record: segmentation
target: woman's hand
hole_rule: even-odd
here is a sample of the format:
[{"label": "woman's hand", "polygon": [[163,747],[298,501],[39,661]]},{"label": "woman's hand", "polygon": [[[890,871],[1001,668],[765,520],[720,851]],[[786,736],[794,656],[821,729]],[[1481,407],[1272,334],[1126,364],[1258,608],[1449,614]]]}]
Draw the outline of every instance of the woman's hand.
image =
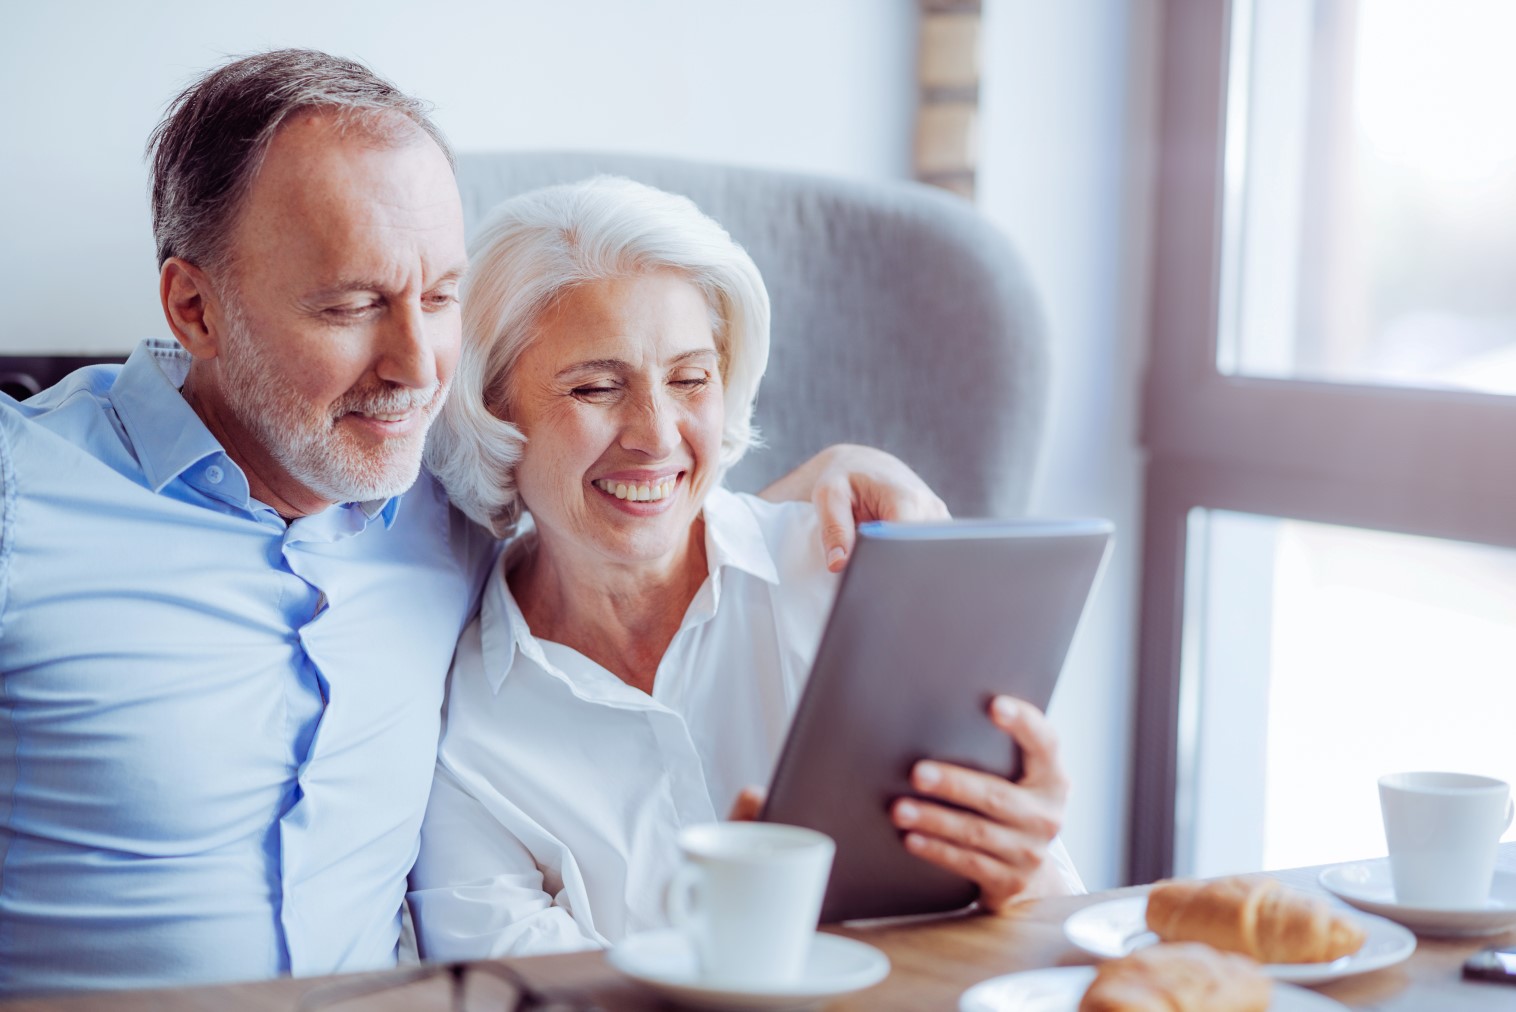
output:
[{"label": "woman's hand", "polygon": [[728,821],[756,821],[762,810],[766,797],[766,791],[763,787],[749,786],[742,789],[733,804],[728,817]]},{"label": "woman's hand", "polygon": [[938,520],[950,517],[946,506],[912,470],[893,455],[873,448],[851,444],[836,444],[825,449],[785,476],[777,480],[762,492],[763,497],[775,502],[810,499],[820,514],[823,545],[829,570],[836,572],[843,569],[854,545],[857,524],[869,520]]},{"label": "woman's hand", "polygon": [[892,820],[905,833],[904,844],[910,852],[932,863],[973,880],[981,887],[980,905],[997,912],[1005,909],[1016,900],[1070,892],[1047,857],[1049,845],[1060,829],[1069,783],[1058,761],[1056,735],[1043,713],[1026,702],[1002,696],[993,699],[989,714],[996,725],[1015,740],[1022,750],[1023,775],[1015,783],[998,776],[929,760],[918,762],[912,770],[912,783],[917,791],[970,810],[949,808],[916,798],[901,798],[892,805]]}]

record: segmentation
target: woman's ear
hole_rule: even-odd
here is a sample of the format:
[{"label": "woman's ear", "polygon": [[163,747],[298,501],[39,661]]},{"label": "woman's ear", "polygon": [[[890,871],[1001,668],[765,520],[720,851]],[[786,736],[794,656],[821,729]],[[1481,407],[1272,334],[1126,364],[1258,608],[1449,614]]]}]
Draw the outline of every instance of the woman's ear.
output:
[{"label": "woman's ear", "polygon": [[167,322],[175,337],[188,353],[197,359],[211,359],[218,354],[226,312],[203,270],[178,257],[170,257],[163,265],[160,272],[160,299]]}]

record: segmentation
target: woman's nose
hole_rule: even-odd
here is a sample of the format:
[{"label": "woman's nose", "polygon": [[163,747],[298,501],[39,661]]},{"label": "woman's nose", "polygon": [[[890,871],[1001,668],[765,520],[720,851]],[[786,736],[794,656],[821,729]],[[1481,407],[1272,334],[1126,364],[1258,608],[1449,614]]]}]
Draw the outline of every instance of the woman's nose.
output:
[{"label": "woman's nose", "polygon": [[631,415],[624,427],[621,442],[625,448],[637,451],[655,459],[660,459],[669,455],[678,447],[680,440],[676,413],[665,397],[657,392],[637,399]]}]

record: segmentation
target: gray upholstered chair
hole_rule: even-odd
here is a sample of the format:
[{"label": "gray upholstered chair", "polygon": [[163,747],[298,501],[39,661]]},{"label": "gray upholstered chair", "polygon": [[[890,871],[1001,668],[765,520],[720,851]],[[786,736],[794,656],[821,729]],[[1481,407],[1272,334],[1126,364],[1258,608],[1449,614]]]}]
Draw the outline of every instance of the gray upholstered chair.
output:
[{"label": "gray upholstered chair", "polygon": [[855,182],[783,172],[622,155],[580,153],[475,153],[461,155],[457,174],[470,227],[501,199],[528,189],[603,173],[623,175],[691,198],[747,249],[764,275],[774,307],[771,358],[757,403],[757,420],[767,447],[749,453],[728,478],[731,487],[754,491],[828,443],[859,442],[884,448],[911,464],[959,516],[1013,516],[1024,512],[1041,440],[1049,367],[1043,325],[1026,275],[1008,241],[963,200],[920,185]]}]

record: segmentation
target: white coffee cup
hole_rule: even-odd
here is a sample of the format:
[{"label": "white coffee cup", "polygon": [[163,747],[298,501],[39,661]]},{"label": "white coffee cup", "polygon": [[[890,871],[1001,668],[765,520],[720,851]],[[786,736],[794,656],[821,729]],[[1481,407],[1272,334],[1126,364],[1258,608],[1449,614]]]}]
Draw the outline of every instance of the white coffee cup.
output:
[{"label": "white coffee cup", "polygon": [[1451,772],[1407,772],[1384,775],[1377,781],[1396,900],[1400,905],[1449,910],[1485,908],[1490,895],[1499,838],[1511,821],[1513,812],[1509,784],[1494,778]]},{"label": "white coffee cup", "polygon": [[696,954],[703,982],[741,987],[765,986],[792,981],[800,977],[816,927],[835,848],[833,840],[824,834],[799,827],[757,822],[719,822],[686,827],[677,839],[686,862],[668,886],[666,906],[670,922],[687,935]]}]

